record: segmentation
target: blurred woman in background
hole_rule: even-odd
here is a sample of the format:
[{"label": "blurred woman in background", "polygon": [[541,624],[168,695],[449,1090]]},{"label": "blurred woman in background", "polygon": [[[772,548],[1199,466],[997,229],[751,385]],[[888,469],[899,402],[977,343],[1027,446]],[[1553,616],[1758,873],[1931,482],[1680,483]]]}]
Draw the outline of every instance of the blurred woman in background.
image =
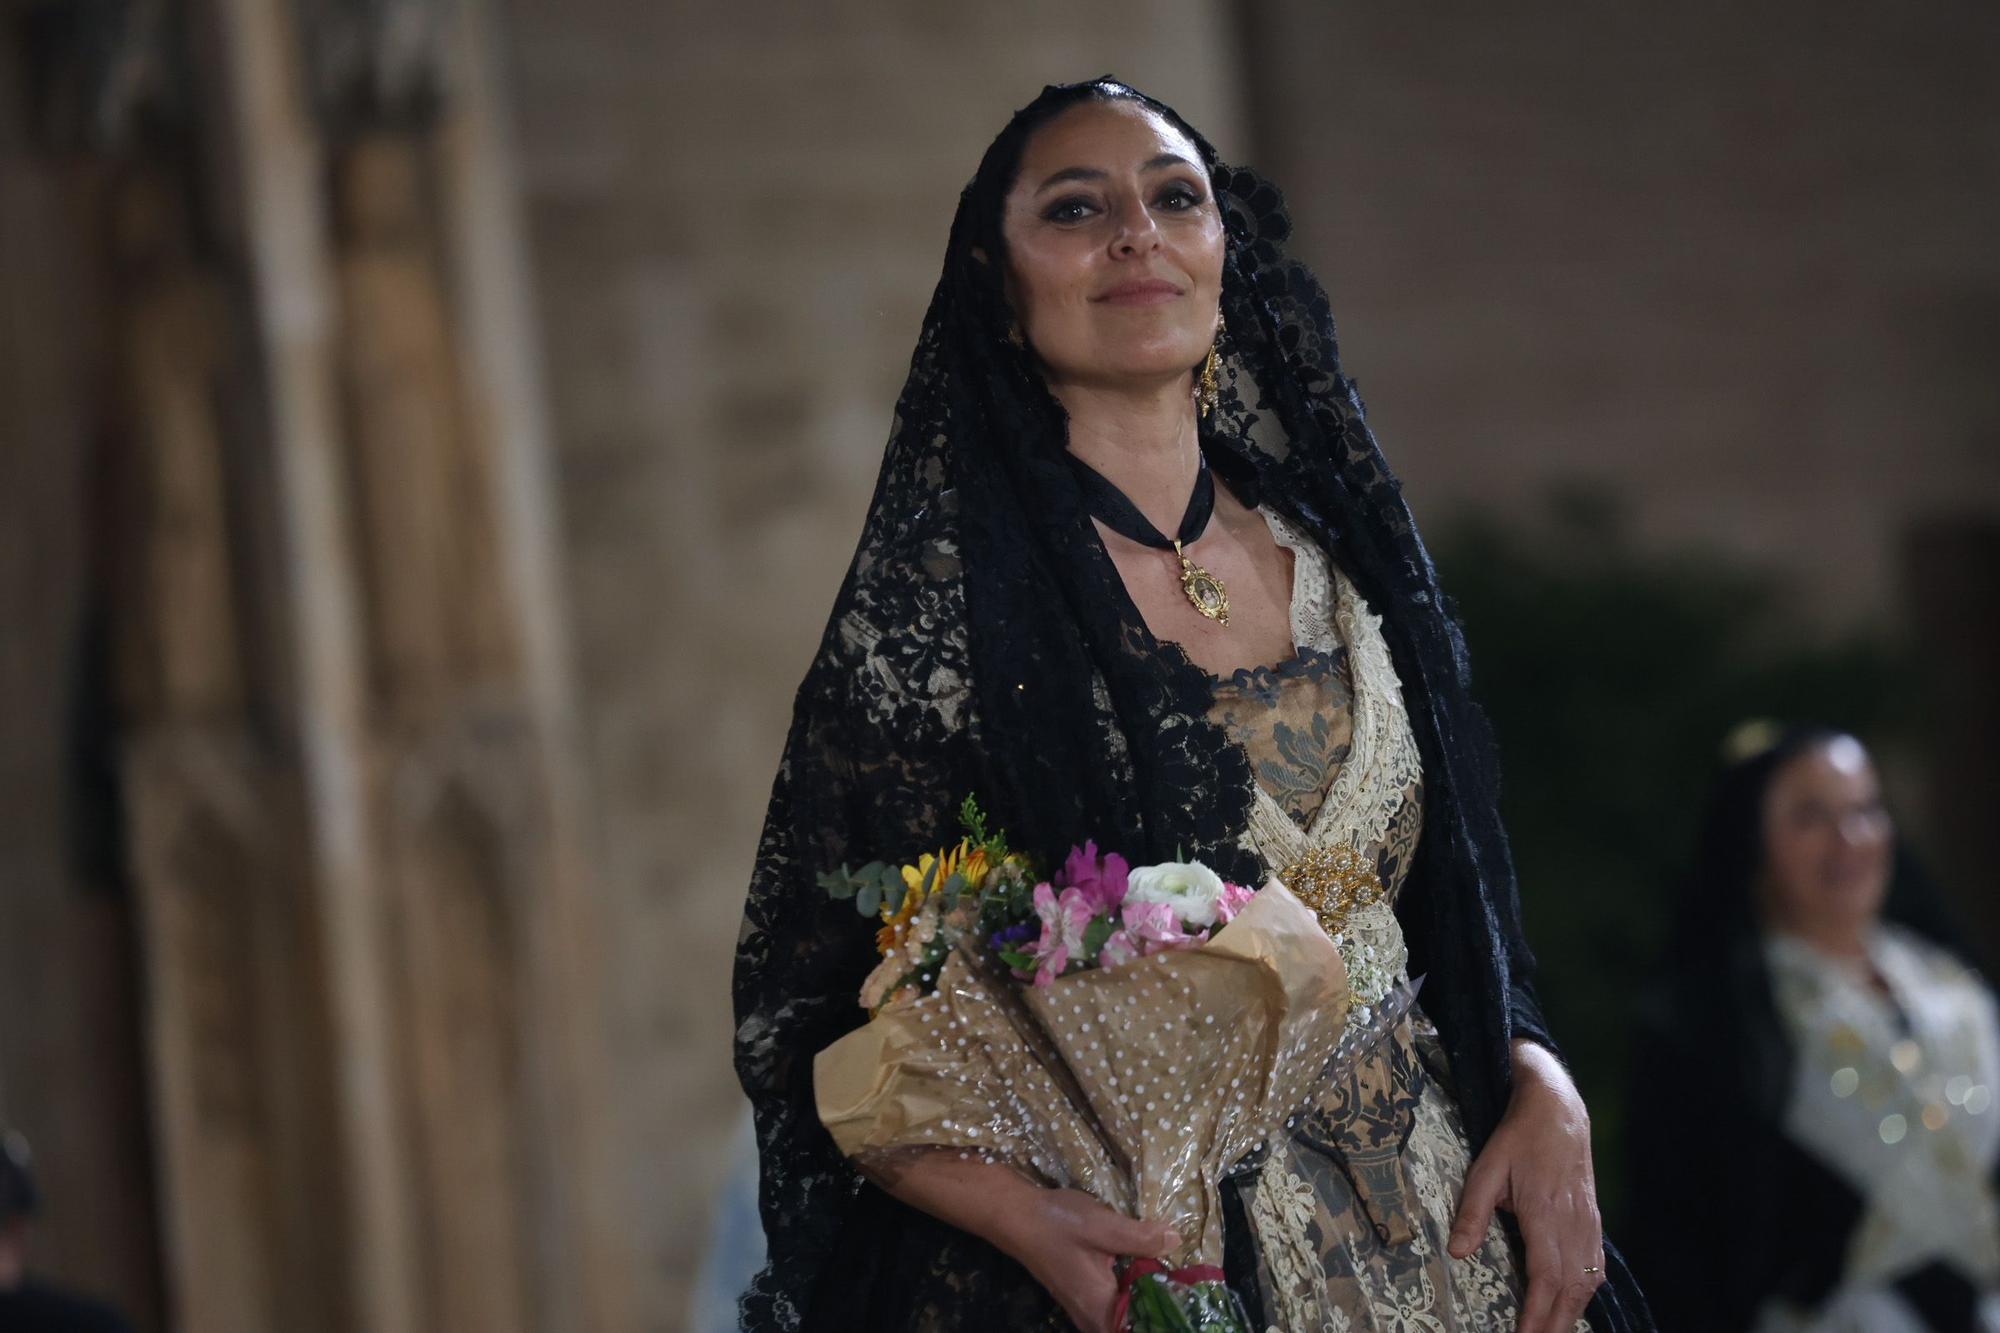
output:
[{"label": "blurred woman in background", "polygon": [[1704,1333],[1914,1333],[2000,1329],[2000,1210],[1996,1210],[1995,1165],[2000,1158],[2000,1030],[1992,991],[1971,966],[1898,844],[1870,755],[1857,739],[1830,729],[1752,726],[1739,731],[1706,810],[1694,878],[1681,902],[1668,983],[1639,1043],[1630,1130],[1633,1253],[1664,1328]]}]

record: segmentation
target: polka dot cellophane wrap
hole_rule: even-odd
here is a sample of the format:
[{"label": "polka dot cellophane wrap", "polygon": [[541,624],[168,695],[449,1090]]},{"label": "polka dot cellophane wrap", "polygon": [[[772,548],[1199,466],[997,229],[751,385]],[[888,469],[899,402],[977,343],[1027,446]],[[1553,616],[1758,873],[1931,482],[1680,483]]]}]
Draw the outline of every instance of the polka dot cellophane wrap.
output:
[{"label": "polka dot cellophane wrap", "polygon": [[948,1149],[1017,1167],[1052,1185],[1082,1189],[1127,1214],[1168,1221],[1187,1242],[1175,1262],[1221,1263],[1223,1233],[1217,1190],[1224,1170],[1279,1129],[1340,1051],[1350,1000],[1342,959],[1310,911],[1274,880],[1206,946],[1072,974],[1046,987],[1030,987],[963,947],[948,957],[933,995],[889,1009],[819,1054],[814,1066],[819,1113],[841,1149],[867,1167],[915,1151]]}]

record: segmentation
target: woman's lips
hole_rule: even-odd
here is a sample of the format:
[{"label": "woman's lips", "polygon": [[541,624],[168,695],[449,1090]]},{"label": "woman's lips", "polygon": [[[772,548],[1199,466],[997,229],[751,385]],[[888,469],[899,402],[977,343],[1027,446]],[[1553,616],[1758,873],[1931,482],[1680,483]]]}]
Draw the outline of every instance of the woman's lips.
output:
[{"label": "woman's lips", "polygon": [[1176,299],[1183,294],[1182,289],[1176,284],[1161,279],[1142,279],[1119,284],[1108,289],[1095,298],[1100,303],[1119,305],[1153,305]]}]

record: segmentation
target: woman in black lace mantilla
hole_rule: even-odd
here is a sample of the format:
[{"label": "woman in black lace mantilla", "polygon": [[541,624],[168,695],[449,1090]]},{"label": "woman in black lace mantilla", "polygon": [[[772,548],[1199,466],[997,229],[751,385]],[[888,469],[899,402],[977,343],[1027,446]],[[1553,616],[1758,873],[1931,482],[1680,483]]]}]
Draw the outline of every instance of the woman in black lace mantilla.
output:
[{"label": "woman in black lace mantilla", "polygon": [[[1225,1188],[1228,1272],[1260,1328],[1616,1330],[1650,1328],[1643,1303],[1598,1227],[1585,1118],[1534,1000],[1487,725],[1468,695],[1466,653],[1412,519],[1339,364],[1325,293],[1283,247],[1290,228],[1277,190],[1250,172],[1222,165],[1207,142],[1166,106],[1110,80],[1048,88],[996,138],[962,196],[856,554],[799,694],[751,884],[736,968],[737,1069],[757,1113],[769,1262],[742,1302],[746,1329],[1102,1329],[1109,1319],[1112,1257],[1167,1249],[1163,1229],[991,1165],[934,1155],[887,1179],[864,1179],[836,1150],[813,1109],[812,1056],[866,1018],[856,992],[875,961],[872,929],[815,883],[829,866],[911,856],[956,835],[956,803],[968,793],[1045,865],[1089,837],[1141,861],[1196,857],[1237,883],[1260,884],[1298,850],[1344,840],[1373,859],[1387,892],[1337,937],[1359,998],[1421,974],[1421,1004],[1354,1072],[1316,1093],[1290,1136],[1235,1172]],[[1179,560],[1108,521],[1099,475],[1169,537],[1189,518],[1185,555],[1228,589],[1228,623],[1182,586]],[[1214,490],[1206,521],[1188,499]]]}]

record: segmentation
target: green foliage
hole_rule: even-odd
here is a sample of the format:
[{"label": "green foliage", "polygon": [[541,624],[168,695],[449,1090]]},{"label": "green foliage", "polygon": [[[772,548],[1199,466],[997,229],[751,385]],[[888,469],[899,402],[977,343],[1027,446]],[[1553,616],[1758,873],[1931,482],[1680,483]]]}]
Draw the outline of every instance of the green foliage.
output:
[{"label": "green foliage", "polygon": [[1215,1280],[1181,1285],[1158,1273],[1141,1276],[1131,1283],[1128,1322],[1131,1333],[1249,1333],[1241,1308],[1224,1283]]},{"label": "green foliage", "polygon": [[885,900],[890,903],[892,912],[899,906],[905,889],[899,869],[880,861],[871,861],[856,871],[843,864],[836,870],[818,873],[817,878],[818,885],[836,900],[853,900],[858,914],[867,917],[877,917]]},{"label": "green foliage", "polygon": [[1464,624],[1474,669],[1474,692],[1491,717],[1500,744],[1503,810],[1519,872],[1526,925],[1541,965],[1539,986],[1549,1016],[1593,1111],[1601,1183],[1609,1210],[1621,1192],[1626,1058],[1641,987],[1661,962],[1672,892],[1688,870],[1700,809],[1727,731],[1747,717],[1830,723],[1881,743],[1901,730],[1902,666],[1878,638],[1863,634],[1834,639],[1814,634],[1789,612],[1785,588],[1770,577],[1705,553],[1641,551],[1629,541],[1617,508],[1591,496],[1560,498],[1551,522],[1529,534],[1474,521],[1451,527],[1436,551],[1441,574]]},{"label": "green foliage", "polygon": [[[1000,865],[990,873],[982,888],[979,913],[978,937],[983,940],[1011,924],[1033,916],[1033,891],[1037,881],[1031,867],[1017,861]],[[1023,965],[1007,953],[1002,953],[1011,966],[1019,968]]]},{"label": "green foliage", "polygon": [[970,842],[985,851],[989,862],[996,864],[1007,856],[1009,849],[1004,831],[989,830],[988,818],[973,795],[968,795],[962,803],[960,810],[960,821]]},{"label": "green foliage", "polygon": [[1083,936],[1082,962],[1095,965],[1105,942],[1113,932],[1113,921],[1108,915],[1092,919],[1085,929]]}]

